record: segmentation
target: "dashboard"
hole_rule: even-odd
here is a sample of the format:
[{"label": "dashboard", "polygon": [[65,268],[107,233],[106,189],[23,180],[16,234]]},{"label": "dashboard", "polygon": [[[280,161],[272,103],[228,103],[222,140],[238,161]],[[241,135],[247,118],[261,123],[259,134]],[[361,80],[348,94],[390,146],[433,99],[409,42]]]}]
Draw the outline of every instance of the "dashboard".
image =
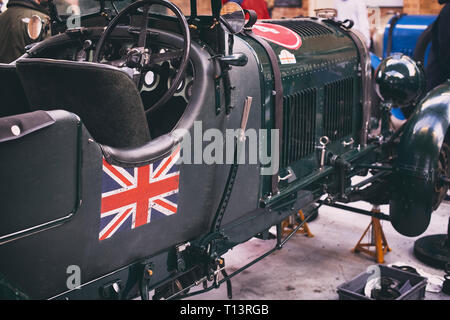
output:
[{"label": "dashboard", "polygon": [[[134,29],[128,26],[119,26],[104,45],[100,58],[100,63],[106,64],[117,67],[129,75],[131,80],[140,75],[141,81],[138,87],[144,107],[147,110],[166,93],[179,69],[180,57],[152,63],[144,71],[134,67],[130,61],[133,51],[137,49],[138,34]],[[32,51],[32,57],[36,57],[83,62],[94,62],[94,53],[103,28],[91,28],[87,29],[70,30],[65,33],[53,37],[42,47]],[[193,64],[190,60],[180,83],[172,97],[158,111],[152,112],[148,119],[152,137],[157,137],[169,132],[176,124],[188,105],[193,93],[195,69]],[[147,43],[146,47],[150,53],[168,53],[179,49],[160,40],[157,31],[152,31],[147,38]]]}]

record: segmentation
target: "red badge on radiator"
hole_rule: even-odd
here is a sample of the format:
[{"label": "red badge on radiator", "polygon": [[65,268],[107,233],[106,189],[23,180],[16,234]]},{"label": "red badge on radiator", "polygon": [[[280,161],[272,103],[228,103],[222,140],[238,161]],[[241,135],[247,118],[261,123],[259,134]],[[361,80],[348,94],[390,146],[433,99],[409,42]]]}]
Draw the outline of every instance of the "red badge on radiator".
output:
[{"label": "red badge on radiator", "polygon": [[292,50],[295,50],[301,47],[302,43],[301,37],[295,32],[285,27],[278,25],[270,23],[266,23],[258,22],[253,27],[253,32],[254,34],[279,45]]}]

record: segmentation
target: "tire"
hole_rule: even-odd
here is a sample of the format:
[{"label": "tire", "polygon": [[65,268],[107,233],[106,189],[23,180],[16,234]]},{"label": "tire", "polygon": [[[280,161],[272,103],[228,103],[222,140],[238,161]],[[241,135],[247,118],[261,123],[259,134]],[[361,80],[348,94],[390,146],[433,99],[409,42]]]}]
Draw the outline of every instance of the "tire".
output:
[{"label": "tire", "polygon": [[[443,176],[450,177],[450,147],[448,143],[447,139],[443,144],[439,155],[438,168],[438,177]],[[433,201],[433,210],[436,210],[445,198],[450,187],[439,181],[437,181],[435,188],[435,193]],[[446,135],[449,137],[449,134]]]}]

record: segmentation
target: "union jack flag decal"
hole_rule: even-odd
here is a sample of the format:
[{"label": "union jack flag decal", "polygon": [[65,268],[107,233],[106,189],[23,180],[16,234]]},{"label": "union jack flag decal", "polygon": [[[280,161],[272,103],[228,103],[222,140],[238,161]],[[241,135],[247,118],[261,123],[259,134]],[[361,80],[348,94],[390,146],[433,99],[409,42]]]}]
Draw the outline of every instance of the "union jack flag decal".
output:
[{"label": "union jack flag decal", "polygon": [[179,170],[176,163],[179,158],[180,150],[179,146],[172,154],[162,160],[145,166],[134,168],[124,168],[112,165],[103,160],[102,194],[99,241],[101,241],[111,237],[118,232],[125,230],[131,230],[151,222],[157,219],[177,213],[177,208],[179,185]]}]

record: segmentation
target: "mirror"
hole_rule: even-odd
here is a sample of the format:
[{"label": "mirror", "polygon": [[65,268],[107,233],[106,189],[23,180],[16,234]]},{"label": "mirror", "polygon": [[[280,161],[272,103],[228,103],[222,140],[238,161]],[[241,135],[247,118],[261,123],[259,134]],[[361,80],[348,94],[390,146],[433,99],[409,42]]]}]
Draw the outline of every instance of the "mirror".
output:
[{"label": "mirror", "polygon": [[245,15],[243,10],[237,3],[233,2],[228,2],[221,8],[221,18],[222,26],[229,32],[233,34],[239,33],[243,30],[245,23]]}]

